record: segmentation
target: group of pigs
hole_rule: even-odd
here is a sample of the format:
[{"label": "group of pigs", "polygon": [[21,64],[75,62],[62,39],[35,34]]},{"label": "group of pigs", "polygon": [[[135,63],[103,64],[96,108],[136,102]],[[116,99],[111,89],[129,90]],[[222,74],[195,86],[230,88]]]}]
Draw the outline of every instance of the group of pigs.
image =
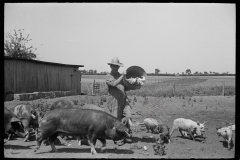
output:
[{"label": "group of pigs", "polygon": [[87,139],[88,143],[91,147],[91,154],[97,154],[95,147],[96,141],[99,140],[102,144],[101,152],[103,152],[106,147],[106,139],[112,139],[115,143],[131,137],[129,129],[119,120],[115,117],[108,113],[103,111],[103,109],[95,105],[91,104],[87,104],[79,108],[73,108],[70,102],[63,100],[57,100],[52,106],[48,112],[43,115],[38,112],[29,104],[21,104],[16,106],[10,110],[4,107],[4,125],[5,133],[8,137],[8,141],[13,133],[23,138],[25,137],[24,141],[27,141],[31,128],[35,130],[37,145],[34,150],[35,152],[40,148],[41,144],[44,140],[47,140],[51,147],[53,152],[57,151],[54,142],[59,135],[70,135],[78,138],[78,140]]},{"label": "group of pigs", "polygon": [[[37,147],[33,150],[36,152],[40,147],[42,142],[47,141],[50,145],[53,152],[57,152],[54,142],[58,136],[64,137],[64,135],[76,137],[81,145],[81,140],[85,139],[91,148],[91,154],[97,154],[95,149],[96,141],[98,140],[102,143],[101,152],[105,151],[106,145],[106,140],[109,139],[113,140],[116,144],[117,141],[122,141],[126,138],[130,138],[131,131],[119,120],[117,118],[106,112],[101,108],[92,104],[87,104],[79,108],[73,108],[70,102],[63,100],[58,100],[51,106],[50,110],[44,114],[39,111],[37,111],[29,104],[20,104],[9,110],[4,106],[4,129],[7,136],[7,142],[11,137],[14,134],[22,138],[26,141],[29,139],[30,132],[32,128],[34,129],[37,142]],[[148,133],[150,129],[154,133],[159,134],[160,139],[164,142],[169,143],[173,132],[178,129],[183,137],[190,135],[193,140],[198,136],[203,137],[204,128],[204,123],[195,122],[189,119],[179,118],[174,120],[170,134],[169,132],[169,128],[166,124],[160,123],[156,120],[152,118],[148,118],[143,121],[146,127]],[[228,149],[231,149],[233,143],[232,138],[233,131],[235,131],[235,125],[234,125],[217,129],[217,134],[223,137],[228,143]]]},{"label": "group of pigs", "polygon": [[[196,122],[190,119],[180,118],[175,119],[173,122],[172,128],[170,132],[169,133],[169,128],[167,125],[157,121],[156,119],[151,118],[147,118],[145,119],[144,119],[143,123],[146,127],[148,133],[150,131],[153,133],[158,134],[158,132],[160,136],[160,140],[164,141],[162,142],[166,142],[166,141],[170,143],[171,141],[170,139],[174,131],[178,129],[182,136],[183,137],[188,137],[190,136],[195,142],[195,138],[198,137],[203,138],[203,132],[205,132],[205,128],[204,126],[205,122],[202,123]],[[233,146],[233,131],[235,131],[235,124],[234,124],[224,127],[220,127],[216,128],[217,130],[217,134],[218,136],[222,136],[224,139],[228,144],[228,150],[230,150]]]}]

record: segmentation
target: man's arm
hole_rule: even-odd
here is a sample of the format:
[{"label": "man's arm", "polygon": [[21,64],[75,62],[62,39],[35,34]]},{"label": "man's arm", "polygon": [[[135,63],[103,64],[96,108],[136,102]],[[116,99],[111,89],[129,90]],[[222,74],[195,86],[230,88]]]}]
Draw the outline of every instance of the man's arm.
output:
[{"label": "man's arm", "polygon": [[119,84],[125,75],[125,72],[123,72],[123,73],[117,80],[113,80],[115,79],[110,75],[111,74],[107,75],[107,77],[106,81],[107,85],[115,87]]}]

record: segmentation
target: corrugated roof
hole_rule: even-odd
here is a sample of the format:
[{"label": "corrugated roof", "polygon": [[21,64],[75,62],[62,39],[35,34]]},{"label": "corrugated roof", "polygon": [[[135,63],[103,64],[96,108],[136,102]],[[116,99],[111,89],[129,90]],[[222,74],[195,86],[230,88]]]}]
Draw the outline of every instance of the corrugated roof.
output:
[{"label": "corrugated roof", "polygon": [[29,61],[39,63],[51,64],[56,65],[70,66],[77,67],[84,67],[84,65],[80,65],[68,64],[57,63],[51,62],[42,61],[30,59],[20,58],[10,57],[4,56],[4,59],[11,59],[16,60]]}]

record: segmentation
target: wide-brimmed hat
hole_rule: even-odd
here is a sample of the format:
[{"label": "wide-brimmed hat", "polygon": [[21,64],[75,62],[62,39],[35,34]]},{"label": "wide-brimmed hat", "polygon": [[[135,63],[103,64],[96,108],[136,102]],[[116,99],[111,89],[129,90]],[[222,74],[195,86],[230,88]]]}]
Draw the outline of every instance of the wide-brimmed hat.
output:
[{"label": "wide-brimmed hat", "polygon": [[106,63],[109,65],[117,65],[121,67],[125,66],[121,63],[120,62],[117,57],[114,57],[111,61],[111,63]]}]

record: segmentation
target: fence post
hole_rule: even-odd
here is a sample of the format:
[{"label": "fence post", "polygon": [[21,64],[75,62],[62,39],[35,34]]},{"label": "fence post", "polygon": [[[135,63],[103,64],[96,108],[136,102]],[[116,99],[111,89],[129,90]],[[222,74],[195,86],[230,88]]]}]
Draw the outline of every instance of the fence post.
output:
[{"label": "fence post", "polygon": [[225,94],[225,83],[223,82],[222,95],[223,97]]},{"label": "fence post", "polygon": [[173,89],[172,87],[173,91],[172,89],[173,98],[175,95],[175,82],[173,85]]},{"label": "fence post", "polygon": [[95,95],[95,79],[94,79],[92,87],[92,95]]}]

